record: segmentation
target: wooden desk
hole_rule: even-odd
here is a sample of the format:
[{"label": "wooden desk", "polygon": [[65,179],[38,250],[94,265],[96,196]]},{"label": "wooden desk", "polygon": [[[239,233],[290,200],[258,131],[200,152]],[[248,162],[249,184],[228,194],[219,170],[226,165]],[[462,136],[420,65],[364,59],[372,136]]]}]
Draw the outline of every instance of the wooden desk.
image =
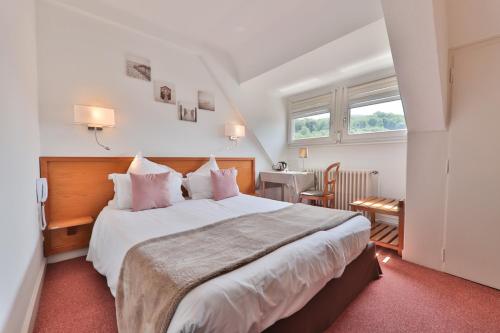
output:
[{"label": "wooden desk", "polygon": [[303,191],[314,187],[314,174],[309,172],[289,171],[263,171],[259,174],[260,176],[262,197],[266,197],[265,196],[266,183],[276,183],[281,185],[281,200],[285,201],[284,197],[285,187],[288,189],[291,197],[289,201],[294,202],[298,202],[299,194]]},{"label": "wooden desk", "polygon": [[[404,244],[404,216],[405,212],[404,205],[404,200],[399,200],[380,197],[368,197],[349,204],[352,211],[364,211],[368,212],[371,222],[371,232],[370,239],[378,246],[396,250],[401,257]],[[376,213],[395,216],[399,217],[399,222],[397,226],[391,225],[384,223],[378,223],[375,219]]]}]

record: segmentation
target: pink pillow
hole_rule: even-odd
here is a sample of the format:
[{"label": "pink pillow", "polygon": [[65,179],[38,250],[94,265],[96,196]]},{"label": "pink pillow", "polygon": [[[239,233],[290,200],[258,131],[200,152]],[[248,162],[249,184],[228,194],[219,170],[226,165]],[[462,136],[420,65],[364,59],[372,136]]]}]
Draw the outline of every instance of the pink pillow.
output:
[{"label": "pink pillow", "polygon": [[171,205],[170,194],[168,190],[168,187],[170,172],[154,174],[146,174],[142,175],[130,173],[132,192],[132,211],[139,211],[149,209],[167,207]]},{"label": "pink pillow", "polygon": [[216,201],[235,196],[239,195],[239,188],[236,181],[237,171],[235,168],[227,169],[211,170],[211,178],[213,197]]}]

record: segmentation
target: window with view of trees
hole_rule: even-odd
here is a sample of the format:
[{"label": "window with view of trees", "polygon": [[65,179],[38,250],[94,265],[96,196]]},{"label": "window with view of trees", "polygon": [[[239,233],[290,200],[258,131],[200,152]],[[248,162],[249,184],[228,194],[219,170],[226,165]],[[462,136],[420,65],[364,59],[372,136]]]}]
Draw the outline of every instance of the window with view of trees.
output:
[{"label": "window with view of trees", "polygon": [[351,108],[349,118],[349,134],[358,134],[382,132],[389,131],[406,130],[406,125],[401,100],[396,100],[387,102],[358,107]]},{"label": "window with view of trees", "polygon": [[[331,144],[377,142],[401,140],[406,139],[406,122],[396,77],[389,77],[353,86],[342,86],[332,87],[326,94],[324,88],[318,91],[317,96],[312,92],[307,92],[303,95],[292,96],[289,100],[288,108],[289,144],[299,143],[302,145],[308,143],[327,143]],[[302,96],[309,96],[306,98],[299,98]]]},{"label": "window with view of trees", "polygon": [[328,137],[330,134],[330,114],[331,113],[328,112],[309,116],[301,117],[293,119],[293,140],[309,139],[316,138]]}]

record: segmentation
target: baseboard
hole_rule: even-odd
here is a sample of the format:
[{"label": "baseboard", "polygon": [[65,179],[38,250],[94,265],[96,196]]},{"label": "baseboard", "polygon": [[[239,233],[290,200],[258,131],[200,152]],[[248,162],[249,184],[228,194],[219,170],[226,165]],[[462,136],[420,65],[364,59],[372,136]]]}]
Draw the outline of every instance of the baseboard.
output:
[{"label": "baseboard", "polygon": [[34,326],[36,320],[41,293],[45,274],[46,266],[45,262],[41,267],[37,277],[35,287],[33,291],[23,324],[21,333],[29,333],[33,332]]},{"label": "baseboard", "polygon": [[47,262],[50,264],[75,258],[83,256],[86,256],[88,252],[88,248],[83,248],[85,249],[81,249],[67,252],[50,256],[47,258]]}]

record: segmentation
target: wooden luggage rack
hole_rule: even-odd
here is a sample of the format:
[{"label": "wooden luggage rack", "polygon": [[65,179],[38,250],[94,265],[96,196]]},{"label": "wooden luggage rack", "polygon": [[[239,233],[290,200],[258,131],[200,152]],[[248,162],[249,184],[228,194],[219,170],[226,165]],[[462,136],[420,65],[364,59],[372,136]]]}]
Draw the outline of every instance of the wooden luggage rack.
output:
[{"label": "wooden luggage rack", "polygon": [[[358,200],[349,204],[351,209],[350,210],[367,212],[371,222],[371,232],[370,239],[375,242],[377,246],[387,248],[398,251],[398,253],[401,257],[404,244],[404,224],[405,204],[404,200],[399,200],[380,197],[370,197]],[[387,215],[396,216],[400,219],[398,225],[394,225],[386,223],[377,222],[375,218],[377,213]]]}]

